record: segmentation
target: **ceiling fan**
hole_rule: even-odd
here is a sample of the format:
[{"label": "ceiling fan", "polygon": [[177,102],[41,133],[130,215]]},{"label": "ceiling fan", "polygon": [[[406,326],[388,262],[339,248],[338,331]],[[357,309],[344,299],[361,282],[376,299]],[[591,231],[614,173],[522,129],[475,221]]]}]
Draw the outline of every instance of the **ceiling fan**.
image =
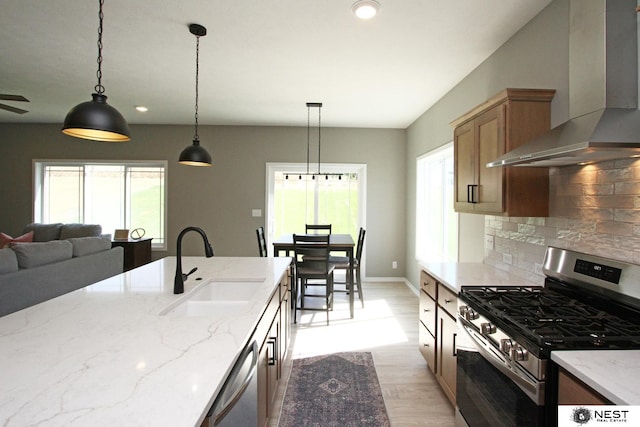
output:
[{"label": "ceiling fan", "polygon": [[[24,97],[20,95],[0,94],[0,100],[8,101],[27,102],[31,102]],[[19,114],[23,114],[28,112],[28,111],[8,105],[0,103],[0,109],[1,109]]]}]

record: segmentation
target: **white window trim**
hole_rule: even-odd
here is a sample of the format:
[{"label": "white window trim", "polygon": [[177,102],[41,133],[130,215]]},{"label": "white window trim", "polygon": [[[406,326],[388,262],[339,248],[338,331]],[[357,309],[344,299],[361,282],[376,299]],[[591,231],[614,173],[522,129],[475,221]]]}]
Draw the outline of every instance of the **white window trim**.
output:
[{"label": "white window trim", "polygon": [[146,167],[162,165],[164,169],[164,178],[165,182],[164,189],[164,204],[165,220],[163,225],[164,229],[164,244],[152,244],[152,251],[167,251],[168,215],[169,217],[168,206],[169,169],[167,160],[106,160],[84,159],[32,159],[32,175],[33,179],[32,196],[32,222],[40,222],[42,212],[37,211],[36,206],[41,206],[40,193],[39,188],[42,184],[42,171],[37,165],[41,163],[48,165],[59,166],[73,166],[90,164],[95,165],[121,165]]},{"label": "white window trim", "polygon": [[[421,227],[418,220],[421,214],[421,208],[423,208],[425,204],[424,198],[425,198],[424,192],[419,191],[424,187],[421,187],[420,180],[425,179],[419,166],[422,161],[427,158],[437,159],[438,158],[445,158],[446,156],[445,152],[451,150],[453,147],[453,141],[421,155],[416,158],[416,220],[415,224],[416,234],[415,245],[414,249],[417,261],[420,262],[430,261],[421,257],[420,238]],[[456,261],[459,256],[459,235],[458,236],[456,247]],[[457,215],[456,228],[458,229],[457,233],[459,234],[459,215]]]}]

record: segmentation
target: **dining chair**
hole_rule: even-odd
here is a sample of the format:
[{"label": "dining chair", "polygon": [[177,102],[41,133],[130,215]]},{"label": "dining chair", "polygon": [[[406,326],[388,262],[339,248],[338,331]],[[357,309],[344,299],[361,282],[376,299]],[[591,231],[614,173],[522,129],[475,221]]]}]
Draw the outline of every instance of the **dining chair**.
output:
[{"label": "dining chair", "polygon": [[[347,270],[351,267],[352,269],[354,287],[354,292],[357,292],[360,301],[363,308],[364,308],[364,301],[362,289],[361,266],[361,261],[366,230],[361,227],[359,233],[355,255],[353,259],[353,267],[349,263],[349,258],[345,256],[330,256],[329,260],[336,270]],[[346,284],[346,277],[344,282],[334,282],[334,284]],[[348,292],[347,288],[344,292]]]},{"label": "dining chair", "polygon": [[330,224],[306,224],[305,228],[305,232],[308,234],[320,234],[322,233],[331,234],[332,230],[332,225]]},{"label": "dining chair", "polygon": [[[333,292],[334,266],[329,263],[329,234],[313,235],[309,234],[301,235],[293,234],[294,248],[294,258],[296,278],[294,300],[296,304],[294,311],[294,323],[296,323],[298,310],[326,311],[328,326],[329,322],[329,311],[333,309]],[[311,307],[305,307],[305,298],[318,297],[324,298],[324,304],[323,308]],[[324,293],[307,293],[307,290],[321,288]]]},{"label": "dining chair", "polygon": [[259,250],[260,257],[267,257],[268,253],[265,234],[264,229],[264,227],[260,226],[256,231]]}]

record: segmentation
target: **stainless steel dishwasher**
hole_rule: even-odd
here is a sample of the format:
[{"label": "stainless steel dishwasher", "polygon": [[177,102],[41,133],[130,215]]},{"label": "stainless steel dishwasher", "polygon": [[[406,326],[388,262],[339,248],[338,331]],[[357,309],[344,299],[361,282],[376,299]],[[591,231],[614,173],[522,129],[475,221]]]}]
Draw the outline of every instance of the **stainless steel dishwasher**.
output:
[{"label": "stainless steel dishwasher", "polygon": [[255,340],[245,347],[224,383],[207,416],[205,426],[228,427],[226,426],[240,427],[257,426],[257,372],[258,350],[257,342]]}]

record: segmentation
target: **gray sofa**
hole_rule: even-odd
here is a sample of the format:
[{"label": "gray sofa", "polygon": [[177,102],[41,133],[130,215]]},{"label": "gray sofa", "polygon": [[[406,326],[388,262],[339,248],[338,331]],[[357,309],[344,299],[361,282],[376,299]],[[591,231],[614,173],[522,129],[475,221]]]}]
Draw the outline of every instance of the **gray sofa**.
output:
[{"label": "gray sofa", "polygon": [[101,226],[81,224],[30,224],[25,228],[25,232],[33,231],[33,243],[14,243],[8,248],[0,249],[0,317],[64,294],[123,272],[123,247],[111,247],[110,235],[101,235]]}]

